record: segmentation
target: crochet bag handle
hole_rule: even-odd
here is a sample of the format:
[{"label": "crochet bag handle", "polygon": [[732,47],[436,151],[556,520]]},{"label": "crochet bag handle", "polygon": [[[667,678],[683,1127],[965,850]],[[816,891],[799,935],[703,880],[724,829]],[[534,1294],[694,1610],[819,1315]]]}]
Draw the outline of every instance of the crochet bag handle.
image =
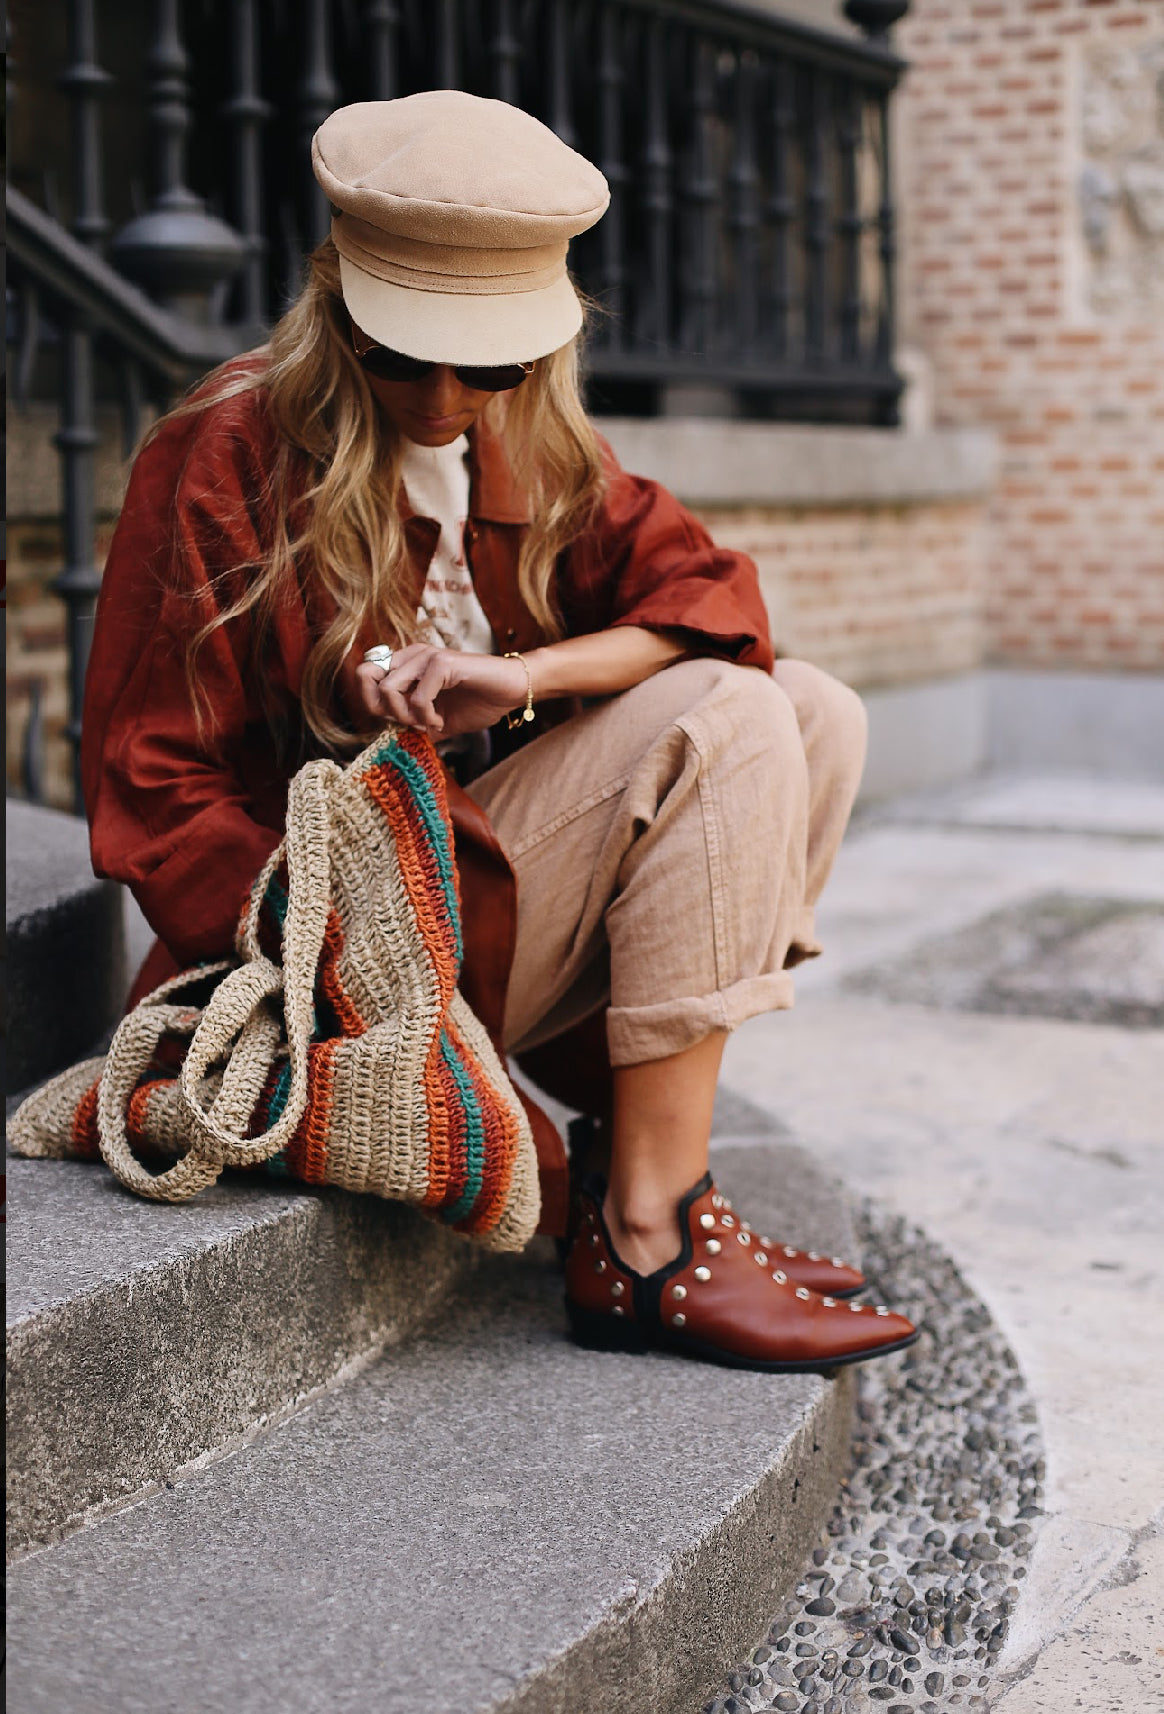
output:
[{"label": "crochet bag handle", "polygon": [[[306,764],[289,783],[286,836],[254,885],[242,944],[247,961],[229,975],[212,996],[183,1063],[180,1080],[181,1103],[203,1148],[219,1150],[223,1164],[239,1166],[263,1163],[292,1140],[308,1102],[308,1050],[313,1030],[315,981],[331,906],[330,842],[332,797],[344,777],[337,763],[323,760]],[[247,1138],[246,1127],[274,1059],[279,1032],[264,1027],[273,1015],[263,1002],[280,991],[291,1078],[286,1104],[276,1123],[257,1137]],[[283,926],[281,967],[261,953],[258,937],[259,911],[267,883],[281,855],[285,855],[288,875],[288,903]],[[208,1110],[200,1105],[199,1082],[210,1068],[230,1055],[221,1091]]]},{"label": "crochet bag handle", "polygon": [[[330,853],[331,790],[342,774],[335,762],[308,763],[289,783],[286,838],[269,859],[252,891],[243,939],[244,964],[204,967],[199,977],[219,968],[227,971],[196,1023],[179,1077],[180,1102],[192,1137],[189,1152],[171,1168],[153,1175],[130,1153],[126,1125],[128,1101],[163,1033],[190,1033],[190,1013],[157,1004],[168,984],[122,1021],[111,1045],[98,1099],[98,1127],[103,1158],[121,1181],[142,1195],[172,1201],[185,1200],[218,1178],[223,1166],[256,1165],[276,1154],[293,1137],[308,1101],[308,1048],[314,1023],[314,984],[330,908]],[[258,940],[258,914],[268,879],[284,854],[288,872],[288,906],[283,928],[282,967],[262,953]],[[258,1137],[247,1137],[247,1126],[284,1038],[292,1071],[287,1101],[277,1121]],[[202,1105],[202,1079],[225,1061],[221,1085],[208,1108]],[[282,1008],[270,1004],[282,992]]]},{"label": "crochet bag handle", "polygon": [[127,1131],[127,1115],[130,1099],[147,1069],[158,1044],[164,1036],[190,1036],[196,1028],[202,1013],[192,1006],[179,1004],[172,999],[184,988],[234,967],[226,959],[182,972],[163,983],[123,1018],[113,1037],[98,1086],[97,1126],[102,1156],[120,1181],[143,1196],[167,1200],[186,1199],[218,1177],[220,1166],[194,1150],[168,1170],[156,1175],[149,1172],[131,1152]]}]

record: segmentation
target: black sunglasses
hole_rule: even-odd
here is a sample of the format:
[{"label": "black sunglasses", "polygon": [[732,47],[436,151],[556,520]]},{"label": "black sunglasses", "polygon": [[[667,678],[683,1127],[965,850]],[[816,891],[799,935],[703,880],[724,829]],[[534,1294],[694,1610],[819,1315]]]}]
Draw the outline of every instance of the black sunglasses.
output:
[{"label": "black sunglasses", "polygon": [[[423,380],[439,365],[433,362],[417,359],[375,343],[361,349],[359,330],[352,326],[353,351],[365,371],[374,377],[388,382],[413,382]],[[535,364],[531,362],[488,366],[452,365],[453,372],[462,384],[472,389],[489,392],[510,391],[521,385],[534,370]]]}]

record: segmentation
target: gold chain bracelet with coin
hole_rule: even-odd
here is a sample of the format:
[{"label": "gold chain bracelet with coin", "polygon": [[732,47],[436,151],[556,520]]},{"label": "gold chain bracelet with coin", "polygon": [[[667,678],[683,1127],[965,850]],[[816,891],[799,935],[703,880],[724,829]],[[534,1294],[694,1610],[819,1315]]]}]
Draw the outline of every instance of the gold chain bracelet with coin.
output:
[{"label": "gold chain bracelet with coin", "polygon": [[520,711],[511,711],[505,716],[508,730],[513,730],[524,723],[534,721],[535,713],[533,705],[532,678],[529,667],[522,655],[516,651],[506,653],[502,658],[519,660],[526,674],[527,690],[525,705]]}]

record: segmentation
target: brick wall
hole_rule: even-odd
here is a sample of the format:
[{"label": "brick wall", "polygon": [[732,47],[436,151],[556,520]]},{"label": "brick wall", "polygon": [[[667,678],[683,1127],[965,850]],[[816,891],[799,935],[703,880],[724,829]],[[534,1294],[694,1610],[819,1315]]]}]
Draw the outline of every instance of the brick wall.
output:
[{"label": "brick wall", "polygon": [[[20,792],[25,788],[24,754],[35,689],[38,693],[43,736],[42,762],[46,803],[67,810],[72,810],[72,747],[66,735],[68,713],[66,617],[63,601],[48,587],[63,565],[63,541],[59,523],[52,519],[11,519],[7,525],[6,696],[6,781]],[[116,520],[109,515],[99,523],[95,558],[102,565]]]},{"label": "brick wall", "polygon": [[982,660],[982,505],[966,502],[884,506],[755,510],[704,509],[700,515],[719,544],[749,553],[757,563],[778,651],[810,660],[861,690],[933,678],[978,667]]},{"label": "brick wall", "polygon": [[[64,566],[64,546],[60,518],[60,458],[52,438],[58,426],[56,407],[42,402],[11,411],[8,423],[7,470],[6,779],[9,786],[22,791],[25,785],[23,760],[34,686],[39,686],[46,801],[59,808],[72,809],[72,748],[66,735],[68,690],[65,605],[49,588]],[[98,413],[98,440],[95,452],[95,489],[98,511],[95,562],[102,566],[123,494],[127,471],[118,413],[103,406]]]},{"label": "brick wall", "polygon": [[1094,669],[1164,669],[1164,4],[1159,0],[914,0],[898,41],[912,68],[900,96],[898,146],[903,221],[902,336],[932,363],[936,421],[992,426],[1002,435],[1002,479],[990,513],[986,610],[989,653],[1002,662]]}]

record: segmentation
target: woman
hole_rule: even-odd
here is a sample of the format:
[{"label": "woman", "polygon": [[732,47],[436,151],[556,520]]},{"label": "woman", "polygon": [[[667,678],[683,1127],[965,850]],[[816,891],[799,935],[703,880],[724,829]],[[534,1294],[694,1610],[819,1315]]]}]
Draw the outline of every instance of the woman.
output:
[{"label": "woman", "polygon": [[[462,992],[507,1052],[530,1054],[542,1080],[610,1124],[609,1182],[578,1190],[566,1296],[576,1334],[595,1343],[675,1343],[695,1354],[772,1368],[820,1366],[898,1348],[916,1335],[903,1317],[837,1301],[864,1283],[844,1264],[753,1240],[706,1175],[712,1102],[726,1032],[748,1016],[791,1003],[789,966],[814,952],[812,910],[849,814],[864,751],[859,701],[810,666],[773,660],[753,566],[715,549],[700,526],[657,486],[624,475],[585,417],[578,398],[576,341],[583,315],[565,268],[568,240],[600,218],[609,197],[602,175],[531,117],[504,104],[445,90],[338,110],[316,133],[312,164],[333,205],[332,237],[314,253],[307,285],[264,349],[228,366],[157,427],[136,465],[106,569],[88,677],[83,763],[95,868],[130,884],[159,939],[136,985],[143,994],[178,966],[227,953],[248,886],[281,835],[287,779],[310,754],[351,755],[387,719],[428,732],[447,763],[466,926]],[[547,1170],[548,1226],[563,1225]]]}]

